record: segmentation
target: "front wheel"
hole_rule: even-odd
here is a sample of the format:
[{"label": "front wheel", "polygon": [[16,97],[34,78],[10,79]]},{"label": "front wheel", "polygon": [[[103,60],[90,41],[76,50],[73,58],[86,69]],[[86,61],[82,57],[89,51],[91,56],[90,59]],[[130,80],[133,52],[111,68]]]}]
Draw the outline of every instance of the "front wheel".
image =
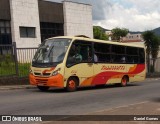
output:
[{"label": "front wheel", "polygon": [[125,76],[124,76],[121,81],[121,86],[123,87],[127,86],[128,80],[129,79]]},{"label": "front wheel", "polygon": [[41,91],[48,91],[49,87],[47,86],[37,86],[37,88]]},{"label": "front wheel", "polygon": [[67,82],[66,90],[69,92],[73,92],[77,90],[78,82],[75,78],[69,78]]}]

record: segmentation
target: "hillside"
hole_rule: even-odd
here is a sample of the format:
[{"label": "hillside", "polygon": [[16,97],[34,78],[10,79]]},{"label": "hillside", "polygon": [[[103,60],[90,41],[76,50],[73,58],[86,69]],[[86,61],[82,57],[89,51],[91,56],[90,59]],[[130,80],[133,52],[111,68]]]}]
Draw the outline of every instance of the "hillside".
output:
[{"label": "hillside", "polygon": [[[157,28],[152,30],[156,35],[160,37],[160,27]],[[144,32],[136,31],[130,31],[131,34],[135,34],[139,33],[142,34]],[[111,31],[108,29],[106,29],[100,26],[96,26],[99,27],[105,32],[106,31]]]},{"label": "hillside", "polygon": [[158,28],[157,28],[153,30],[152,30],[156,35],[160,36],[160,27]]}]

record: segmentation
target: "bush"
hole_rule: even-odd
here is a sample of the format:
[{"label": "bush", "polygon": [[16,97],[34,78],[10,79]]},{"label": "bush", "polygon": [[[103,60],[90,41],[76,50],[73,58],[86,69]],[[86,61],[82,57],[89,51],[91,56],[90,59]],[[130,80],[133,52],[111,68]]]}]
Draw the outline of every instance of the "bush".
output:
[{"label": "bush", "polygon": [[10,66],[13,61],[12,62],[12,58],[10,54],[6,54],[8,55],[5,55],[5,57],[4,61],[5,65]]},{"label": "bush", "polygon": [[0,56],[0,67],[2,67],[3,60],[3,56],[1,54]]}]

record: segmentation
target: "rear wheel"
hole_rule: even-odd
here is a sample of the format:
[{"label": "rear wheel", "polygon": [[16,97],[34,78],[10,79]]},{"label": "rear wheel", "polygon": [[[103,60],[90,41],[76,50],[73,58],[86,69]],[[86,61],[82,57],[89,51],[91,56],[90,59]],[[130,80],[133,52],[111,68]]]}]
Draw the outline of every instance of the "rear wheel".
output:
[{"label": "rear wheel", "polygon": [[48,91],[49,87],[47,86],[37,86],[37,88],[41,91]]},{"label": "rear wheel", "polygon": [[124,76],[121,81],[121,86],[123,87],[127,86],[128,80],[129,79],[125,76]]},{"label": "rear wheel", "polygon": [[69,78],[67,82],[66,90],[69,92],[73,92],[77,90],[78,82],[75,78]]}]

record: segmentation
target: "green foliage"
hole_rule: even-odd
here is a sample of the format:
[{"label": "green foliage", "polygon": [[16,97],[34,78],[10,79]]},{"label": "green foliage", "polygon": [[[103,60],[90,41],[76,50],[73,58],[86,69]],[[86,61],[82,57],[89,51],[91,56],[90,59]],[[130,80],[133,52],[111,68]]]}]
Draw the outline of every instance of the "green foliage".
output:
[{"label": "green foliage", "polygon": [[103,29],[98,26],[94,26],[93,28],[94,36],[95,39],[106,40],[108,40],[109,36],[108,38],[107,34],[102,30]]},{"label": "green foliage", "polygon": [[154,36],[153,38],[153,42],[151,44],[151,52],[152,58],[157,58],[159,50],[159,40],[157,36]]},{"label": "green foliage", "polygon": [[1,56],[0,54],[0,68],[2,66],[3,58],[2,54]]},{"label": "green foliage", "polygon": [[111,33],[112,31],[112,40],[119,41],[121,40],[121,37],[124,37],[128,34],[129,30],[125,28],[116,28],[112,29]]},{"label": "green foliage", "polygon": [[10,65],[13,61],[11,55],[9,54],[5,54],[7,55],[0,55],[0,67],[3,66],[10,66]]},{"label": "green foliage", "polygon": [[146,49],[148,61],[147,59],[148,67],[149,69],[150,65],[150,61],[149,58],[150,54],[153,59],[153,65],[151,66],[153,66],[150,71],[152,72],[153,71],[154,73],[155,62],[158,55],[160,42],[160,38],[153,33],[155,32],[149,31],[145,31],[142,35],[145,42],[145,45],[147,49]]},{"label": "green foliage", "polygon": [[[15,75],[16,73],[15,67],[15,63],[13,62],[9,64],[10,66],[9,67],[7,66],[6,65],[4,62],[3,63],[0,67],[0,76],[4,76]],[[19,77],[24,77],[28,76],[29,73],[30,63],[19,63],[18,65]]]},{"label": "green foliage", "polygon": [[147,54],[150,54],[152,47],[151,43],[152,44],[154,43],[152,43],[155,36],[154,32],[150,31],[145,31],[142,35],[145,42],[145,46],[148,48],[146,50]]},{"label": "green foliage", "polygon": [[8,55],[5,55],[5,57],[4,61],[7,66],[11,66],[10,65],[12,62],[12,58],[10,54],[6,54]]}]

